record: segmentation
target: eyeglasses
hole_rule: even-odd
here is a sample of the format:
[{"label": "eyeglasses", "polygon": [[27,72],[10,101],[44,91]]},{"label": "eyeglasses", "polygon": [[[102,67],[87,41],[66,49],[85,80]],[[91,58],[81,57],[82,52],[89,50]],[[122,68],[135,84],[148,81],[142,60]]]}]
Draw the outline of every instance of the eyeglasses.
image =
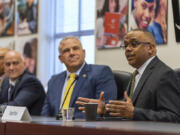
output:
[{"label": "eyeglasses", "polygon": [[135,48],[139,45],[141,44],[146,45],[152,44],[150,42],[146,42],[136,41],[137,40],[128,42],[124,41],[124,45],[120,47],[126,48],[129,47]]},{"label": "eyeglasses", "polygon": [[16,66],[20,63],[17,61],[13,61],[15,62],[6,62],[5,65],[6,67],[10,67],[12,63],[13,66]]}]

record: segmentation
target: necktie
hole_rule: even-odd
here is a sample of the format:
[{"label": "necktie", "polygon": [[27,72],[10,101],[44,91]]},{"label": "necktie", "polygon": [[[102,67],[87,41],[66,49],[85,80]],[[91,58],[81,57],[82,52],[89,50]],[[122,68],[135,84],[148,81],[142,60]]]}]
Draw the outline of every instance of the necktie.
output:
[{"label": "necktie", "polygon": [[69,78],[66,88],[64,95],[62,107],[63,109],[68,108],[69,108],[69,105],[71,98],[72,93],[74,88],[74,84],[76,75],[75,73],[71,73],[69,77]]},{"label": "necktie", "polygon": [[11,83],[10,86],[10,88],[8,90],[8,100],[9,102],[14,89],[14,87]]},{"label": "necktie", "polygon": [[129,97],[132,98],[134,86],[135,84],[135,78],[138,73],[138,71],[136,69],[133,73],[130,87],[130,92]]}]

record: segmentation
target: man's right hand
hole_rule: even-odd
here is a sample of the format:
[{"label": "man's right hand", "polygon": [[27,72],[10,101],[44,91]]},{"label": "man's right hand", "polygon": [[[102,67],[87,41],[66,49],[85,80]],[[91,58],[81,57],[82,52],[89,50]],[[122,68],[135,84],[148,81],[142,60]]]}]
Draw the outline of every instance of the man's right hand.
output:
[{"label": "man's right hand", "polygon": [[97,114],[99,114],[100,115],[105,113],[105,105],[104,96],[104,92],[101,92],[100,94],[100,98],[98,99],[92,99],[88,98],[78,97],[78,101],[76,101],[76,105],[77,104],[82,106],[77,109],[81,110],[84,114],[85,113],[85,109],[84,104],[87,103],[98,103]]}]

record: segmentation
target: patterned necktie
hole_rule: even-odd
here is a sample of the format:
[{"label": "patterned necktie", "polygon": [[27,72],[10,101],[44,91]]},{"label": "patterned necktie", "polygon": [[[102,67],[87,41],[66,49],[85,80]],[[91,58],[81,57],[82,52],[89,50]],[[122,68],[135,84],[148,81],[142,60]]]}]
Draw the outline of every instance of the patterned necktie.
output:
[{"label": "patterned necktie", "polygon": [[133,73],[130,87],[130,92],[129,97],[132,99],[133,92],[135,83],[135,78],[138,73],[138,71],[136,69]]},{"label": "patterned necktie", "polygon": [[8,90],[8,101],[10,101],[12,93],[13,93],[14,87],[11,83],[10,86]]},{"label": "patterned necktie", "polygon": [[76,74],[75,73],[71,73],[69,77],[69,78],[66,88],[64,95],[62,107],[63,109],[68,108],[69,108],[69,105],[71,98],[72,93],[74,88],[74,84],[76,76]]}]

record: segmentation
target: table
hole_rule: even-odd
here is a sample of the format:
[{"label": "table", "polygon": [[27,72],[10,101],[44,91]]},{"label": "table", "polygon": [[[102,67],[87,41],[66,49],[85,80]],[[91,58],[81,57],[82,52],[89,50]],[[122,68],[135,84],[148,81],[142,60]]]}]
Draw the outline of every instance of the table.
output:
[{"label": "table", "polygon": [[4,122],[0,122],[0,135],[5,135],[5,123]]},{"label": "table", "polygon": [[41,117],[33,117],[33,121],[31,123],[23,122],[24,123],[7,122],[5,127],[6,131],[6,135],[73,135],[125,135],[175,135],[179,134],[180,135],[180,124],[169,123],[155,122],[151,122],[129,121],[103,121],[87,122],[84,120],[77,120],[70,122],[64,122],[59,120],[55,120],[55,118]]}]

